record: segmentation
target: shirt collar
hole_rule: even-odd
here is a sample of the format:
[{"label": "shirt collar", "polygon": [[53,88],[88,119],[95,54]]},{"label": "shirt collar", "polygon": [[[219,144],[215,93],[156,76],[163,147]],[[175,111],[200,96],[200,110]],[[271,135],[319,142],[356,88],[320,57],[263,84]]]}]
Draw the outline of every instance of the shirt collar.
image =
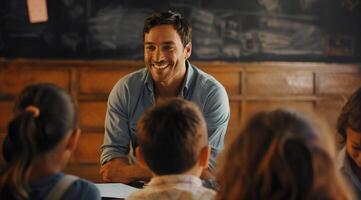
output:
[{"label": "shirt collar", "polygon": [[201,186],[202,184],[200,178],[192,175],[188,175],[181,174],[177,175],[169,175],[157,176],[153,177],[147,186],[151,186],[149,187],[156,186],[164,185],[183,184],[197,186]]},{"label": "shirt collar", "polygon": [[193,67],[187,59],[186,64],[186,69],[187,69],[186,73],[186,77],[184,82],[183,85],[181,93],[182,96],[184,96],[188,89],[189,89],[192,82],[192,77],[194,77],[194,71]]},{"label": "shirt collar", "polygon": [[[183,96],[184,97],[190,86],[192,82],[192,78],[194,73],[194,71],[193,67],[187,59],[186,62],[186,75],[185,80],[183,83],[182,88],[179,95]],[[146,87],[150,92],[154,92],[154,85],[153,80],[151,76],[151,74],[147,68],[144,80],[144,83]]]},{"label": "shirt collar", "polygon": [[144,83],[146,87],[150,92],[154,92],[154,88],[153,81],[151,75],[151,74],[147,68],[145,75],[144,82]]},{"label": "shirt collar", "polygon": [[348,176],[351,182],[357,189],[357,190],[361,190],[361,183],[359,179],[357,177],[352,170],[350,160],[351,159],[347,156],[346,147],[344,147],[339,153],[337,156],[336,160],[337,162],[337,168],[347,175]]},{"label": "shirt collar", "polygon": [[348,159],[351,159],[347,156],[346,147],[344,147],[338,154],[336,160],[337,161],[336,164],[337,169],[341,170],[342,171],[348,175],[348,176],[352,177],[356,177],[356,176],[352,170],[350,160]]}]

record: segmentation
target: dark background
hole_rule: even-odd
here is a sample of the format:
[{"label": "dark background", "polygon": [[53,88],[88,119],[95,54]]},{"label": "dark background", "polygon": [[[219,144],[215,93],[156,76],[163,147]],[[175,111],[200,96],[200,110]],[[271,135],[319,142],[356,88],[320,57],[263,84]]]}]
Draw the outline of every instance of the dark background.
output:
[{"label": "dark background", "polygon": [[0,57],[15,58],[21,57],[28,58],[83,59],[120,59],[141,60],[143,55],[142,38],[143,21],[153,10],[166,10],[171,9],[181,12],[191,23],[193,27],[193,49],[191,59],[198,60],[252,61],[256,60],[299,61],[352,62],[361,62],[361,0],[166,0],[65,0],[47,1],[49,19],[46,23],[29,24],[26,0],[0,0]]}]

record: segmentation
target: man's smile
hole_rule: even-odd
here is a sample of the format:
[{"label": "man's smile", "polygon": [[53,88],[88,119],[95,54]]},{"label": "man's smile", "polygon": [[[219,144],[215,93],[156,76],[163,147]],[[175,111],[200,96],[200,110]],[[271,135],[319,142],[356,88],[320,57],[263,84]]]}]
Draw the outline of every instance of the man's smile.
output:
[{"label": "man's smile", "polygon": [[169,68],[169,63],[163,63],[159,64],[153,63],[150,65],[158,70],[162,70],[167,68],[168,66]]}]

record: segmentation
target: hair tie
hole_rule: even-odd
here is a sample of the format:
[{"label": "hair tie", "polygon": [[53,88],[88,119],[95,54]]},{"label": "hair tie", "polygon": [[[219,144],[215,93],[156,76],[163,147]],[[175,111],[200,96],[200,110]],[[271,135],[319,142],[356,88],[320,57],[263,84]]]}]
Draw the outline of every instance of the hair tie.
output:
[{"label": "hair tie", "polygon": [[31,105],[27,106],[25,109],[25,111],[28,112],[34,113],[33,114],[35,118],[39,117],[40,113],[40,111],[38,107]]}]

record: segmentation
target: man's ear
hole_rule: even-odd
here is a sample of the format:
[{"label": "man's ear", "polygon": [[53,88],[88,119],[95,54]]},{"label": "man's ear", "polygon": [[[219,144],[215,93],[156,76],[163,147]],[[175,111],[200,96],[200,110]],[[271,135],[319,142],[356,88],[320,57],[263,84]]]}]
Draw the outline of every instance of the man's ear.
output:
[{"label": "man's ear", "polygon": [[67,142],[66,149],[72,151],[74,151],[77,146],[78,141],[81,133],[81,130],[78,128],[77,128],[73,130]]},{"label": "man's ear", "polygon": [[184,50],[185,56],[185,60],[186,60],[191,56],[192,48],[192,43],[190,42],[185,46]]},{"label": "man's ear", "polygon": [[205,168],[209,167],[208,166],[208,163],[211,149],[210,148],[208,145],[204,147],[201,150],[200,154],[198,158],[198,161],[199,165]]},{"label": "man's ear", "polygon": [[146,169],[148,169],[148,166],[144,159],[144,157],[139,146],[137,147],[136,147],[135,151],[136,157],[138,161],[140,166]]}]

